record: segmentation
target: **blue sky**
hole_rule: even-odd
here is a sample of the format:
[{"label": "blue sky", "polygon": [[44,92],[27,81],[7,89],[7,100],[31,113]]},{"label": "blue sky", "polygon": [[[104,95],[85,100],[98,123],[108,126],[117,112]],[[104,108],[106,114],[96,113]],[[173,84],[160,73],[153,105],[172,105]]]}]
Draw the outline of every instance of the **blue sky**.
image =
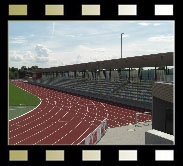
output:
[{"label": "blue sky", "polygon": [[9,21],[9,66],[18,67],[19,68],[23,65],[30,67],[37,64],[40,67],[49,67],[66,65],[90,62],[111,59],[117,59],[121,57],[121,33],[124,33],[123,40],[123,57],[129,57],[145,55],[156,53],[167,52],[174,51],[174,21]]}]

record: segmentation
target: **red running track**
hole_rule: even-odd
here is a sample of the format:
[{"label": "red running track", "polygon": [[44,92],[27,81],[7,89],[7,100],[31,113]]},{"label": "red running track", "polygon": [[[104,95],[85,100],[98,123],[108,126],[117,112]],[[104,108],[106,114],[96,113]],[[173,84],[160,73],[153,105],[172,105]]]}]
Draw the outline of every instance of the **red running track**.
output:
[{"label": "red running track", "polygon": [[[126,125],[135,123],[135,118],[136,112],[143,112],[138,108],[130,108],[130,106],[127,108],[123,108],[117,105],[113,105],[98,101],[65,93],[41,87],[21,82],[22,81],[13,81],[12,83],[16,86],[21,88],[28,92],[33,94],[41,99],[40,105],[35,109],[24,115],[13,120],[9,121],[9,144],[22,145],[43,145],[50,144],[48,145],[59,144],[78,144],[93,131],[97,128],[104,119],[107,118],[108,127],[112,128]],[[138,121],[142,122],[148,119],[153,119],[151,115],[142,114],[138,116]]]}]

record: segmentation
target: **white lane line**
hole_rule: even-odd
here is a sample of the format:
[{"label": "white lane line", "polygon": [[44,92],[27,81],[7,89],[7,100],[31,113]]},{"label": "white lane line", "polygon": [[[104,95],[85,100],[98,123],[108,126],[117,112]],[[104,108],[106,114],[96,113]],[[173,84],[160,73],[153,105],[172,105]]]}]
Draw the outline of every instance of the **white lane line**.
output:
[{"label": "white lane line", "polygon": [[106,106],[102,103],[100,104],[104,107]]},{"label": "white lane line", "polygon": [[[24,127],[40,119],[41,119],[49,113],[47,112],[48,113],[44,114],[36,119],[32,121],[31,121],[28,123],[27,123],[21,127]],[[15,128],[15,129],[10,131],[10,133],[19,129],[21,128]],[[55,108],[53,106],[52,109],[51,108],[49,112]]]},{"label": "white lane line", "polygon": [[79,126],[82,122],[82,121],[76,125],[74,129],[70,130],[70,132],[66,133],[65,136],[64,136],[58,140],[53,143],[54,144],[55,144],[61,140],[70,133]]},{"label": "white lane line", "polygon": [[[41,132],[44,131],[43,129]],[[39,135],[40,131],[38,132]],[[20,141],[17,144],[20,143]],[[34,134],[35,136],[36,134]],[[46,138],[48,138],[48,136]],[[26,140],[25,138],[24,140]],[[77,111],[76,114],[77,114]],[[31,136],[29,138],[30,138]],[[29,139],[27,138],[27,139]],[[61,109],[62,109],[62,108]],[[63,118],[63,117],[62,117]],[[51,127],[51,126],[50,127]],[[22,141],[21,142],[22,142]]]},{"label": "white lane line", "polygon": [[[54,114],[56,115],[53,115],[45,121],[44,121],[41,123],[35,126],[33,126],[33,127],[28,129],[23,132],[16,135],[8,139],[11,139],[23,134],[37,127],[38,126],[39,126],[45,123],[49,120],[53,118],[55,117],[53,116],[56,116],[60,111],[61,110],[63,109],[61,107],[60,110],[56,113]],[[29,136],[32,137],[32,136],[33,135]],[[36,135],[36,134],[35,133],[35,135]]]},{"label": "white lane line", "polygon": [[71,121],[75,118],[73,116],[73,119],[72,117],[70,121],[69,120],[67,124],[66,122],[65,124],[58,129],[51,133],[47,136],[43,138],[35,143],[34,144],[34,145],[37,144],[45,139],[49,137],[61,129],[69,123]]},{"label": "white lane line", "polygon": [[[19,121],[16,123],[11,124],[10,127],[14,126],[18,124],[27,120],[27,119],[31,119],[30,118],[35,116],[43,111],[43,109],[37,112],[31,116],[20,121]],[[47,105],[43,108],[45,109],[48,105]],[[37,108],[40,109],[42,108]]]},{"label": "white lane line", "polygon": [[[84,114],[85,119],[86,117],[90,117],[92,117],[88,115],[88,116],[86,115],[88,114]],[[87,107],[87,112],[89,112],[88,109]],[[117,109],[116,111],[118,111]],[[47,89],[47,91],[48,91],[48,90]],[[55,96],[56,96],[56,95],[55,94]],[[107,109],[107,111],[108,111],[108,110]],[[111,110],[111,112],[112,112],[112,111]],[[117,114],[118,114],[118,113],[117,112]],[[107,115],[108,115],[108,114],[107,113]]]}]

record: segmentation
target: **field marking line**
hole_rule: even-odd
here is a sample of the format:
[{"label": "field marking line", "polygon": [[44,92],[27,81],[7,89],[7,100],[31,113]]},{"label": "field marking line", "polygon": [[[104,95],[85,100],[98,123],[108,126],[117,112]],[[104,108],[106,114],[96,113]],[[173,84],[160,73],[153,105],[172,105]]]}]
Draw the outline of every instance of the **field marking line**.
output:
[{"label": "field marking line", "polygon": [[[25,140],[30,138],[30,136],[26,138],[27,139],[22,140],[17,143],[15,144],[17,144]],[[74,117],[68,122],[65,122],[67,123],[63,126],[61,128],[63,127],[73,119]],[[40,134],[40,131],[35,134],[31,136],[31,137],[38,134],[39,132]],[[59,111],[62,109],[61,107]],[[60,128],[58,129],[56,130],[60,130]],[[49,137],[48,135],[46,138]],[[69,110],[68,112],[70,112]],[[42,131],[44,131],[43,129]],[[51,135],[52,135],[52,134],[51,133]],[[45,139],[45,138],[44,137],[44,139]],[[42,138],[42,140],[43,140],[43,139]],[[36,143],[35,142],[35,144],[36,144]]]},{"label": "field marking line", "polygon": [[[56,122],[55,120],[55,122],[45,128],[41,130],[40,130],[32,135],[28,137],[27,137],[24,139],[18,142],[19,143],[28,139],[40,133],[49,128],[58,122]],[[10,139],[14,138],[27,132],[28,131],[29,131],[36,127],[37,126],[33,127],[32,128],[27,130],[20,134],[18,134],[13,137],[9,138]],[[55,114],[55,115],[59,113],[58,112],[61,112],[59,111],[63,108],[59,108],[61,109]],[[52,118],[53,118],[53,116],[48,119],[48,120]],[[39,125],[40,124],[36,125],[39,126]]]},{"label": "field marking line", "polygon": [[[40,102],[38,106],[31,110],[17,117],[10,120],[9,121],[9,122],[23,116],[31,112],[36,109],[41,105],[42,101],[38,96],[35,97],[38,97],[40,101]],[[22,89],[22,90],[27,92],[27,91],[19,87],[18,88]],[[9,112],[9,105],[8,107],[8,114]],[[33,94],[29,92],[31,94],[35,96],[34,94]]]},{"label": "field marking line", "polygon": [[35,113],[37,114],[34,114],[25,119],[22,120],[17,122],[10,125],[11,127],[16,125],[17,124],[18,124],[27,120],[35,116],[40,113],[46,108],[48,107],[48,103],[47,105],[42,108],[44,109],[38,108],[41,110]]}]

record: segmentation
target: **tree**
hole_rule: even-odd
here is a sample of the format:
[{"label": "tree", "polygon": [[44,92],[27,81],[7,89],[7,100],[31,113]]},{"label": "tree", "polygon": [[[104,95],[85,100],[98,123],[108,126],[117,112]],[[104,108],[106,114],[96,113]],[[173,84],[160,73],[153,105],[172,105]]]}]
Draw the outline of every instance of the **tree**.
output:
[{"label": "tree", "polygon": [[38,66],[32,66],[31,69],[34,70],[38,69]]},{"label": "tree", "polygon": [[10,68],[12,67],[9,67],[9,79],[18,79],[19,78],[20,79],[30,77],[32,76],[32,72],[30,71],[38,69],[38,66],[33,66],[29,68],[25,67],[27,66],[23,66],[19,69],[14,67]]},{"label": "tree", "polygon": [[14,73],[15,79],[18,79],[19,78],[19,74],[18,71],[15,71]]},{"label": "tree", "polygon": [[19,71],[18,70],[18,68],[16,68],[12,67],[11,69],[10,67],[11,72]]},{"label": "tree", "polygon": [[22,66],[21,69],[21,71],[23,71],[27,70],[26,66]]}]

